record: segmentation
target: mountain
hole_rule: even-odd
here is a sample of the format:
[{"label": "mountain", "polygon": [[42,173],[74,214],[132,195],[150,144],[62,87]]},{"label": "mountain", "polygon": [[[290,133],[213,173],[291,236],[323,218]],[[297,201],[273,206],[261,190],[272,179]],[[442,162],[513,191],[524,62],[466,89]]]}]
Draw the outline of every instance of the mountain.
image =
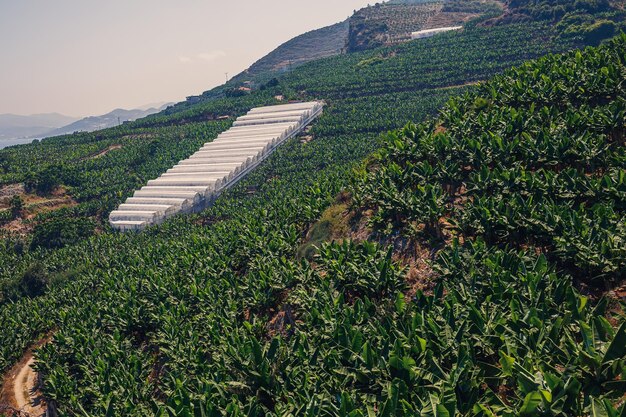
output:
[{"label": "mountain", "polygon": [[[10,140],[43,138],[81,132],[90,132],[116,126],[122,123],[139,119],[162,111],[174,103],[156,103],[131,110],[117,109],[104,115],[87,117],[82,119],[66,116],[56,113],[23,116],[11,114],[0,114],[0,140]],[[14,143],[26,143],[21,140]]]},{"label": "mountain", "polygon": [[502,3],[498,0],[394,0],[366,7],[357,11],[346,21],[320,29],[308,32],[290,40],[256,62],[244,72],[233,78],[232,82],[240,82],[254,79],[262,74],[278,73],[290,70],[301,64],[325,57],[336,55],[346,51],[351,52],[408,41],[412,32],[424,29],[460,25],[480,15],[502,11]]},{"label": "mountain", "polygon": [[137,108],[137,109],[146,111],[151,109],[154,108],[161,110],[166,108],[169,106],[175,104],[171,102],[154,102],[156,103],[151,103],[138,107]]},{"label": "mountain", "polygon": [[[266,82],[274,75],[291,70],[299,65],[325,57],[403,43],[411,40],[411,33],[419,30],[462,25],[481,16],[495,16],[484,25],[489,25],[547,20],[560,25],[559,30],[564,37],[579,38],[584,37],[587,44],[598,44],[601,40],[612,36],[624,28],[623,23],[625,0],[580,0],[576,2],[564,0],[391,0],[364,7],[356,12],[344,22],[308,32],[284,43],[231,80],[229,84],[241,84],[247,81]],[[213,98],[216,96],[206,91],[201,98]],[[224,92],[220,90],[216,97],[221,97]]]},{"label": "mountain", "polygon": [[348,36],[349,20],[326,27],[308,32],[292,39],[284,43],[264,57],[257,61],[248,69],[235,77],[232,81],[243,81],[247,79],[251,79],[259,75],[268,73],[285,71],[307,62],[326,57],[340,54],[345,46]]},{"label": "mountain", "polygon": [[87,117],[46,133],[44,137],[49,137],[70,134],[76,132],[91,132],[116,126],[125,122],[132,121],[157,113],[173,103],[166,103],[157,108],[153,107],[142,109],[135,109],[131,110],[119,109],[114,110],[104,115]]},{"label": "mountain", "polygon": [[0,140],[6,139],[27,138],[38,136],[57,128],[64,126],[77,120],[76,118],[55,113],[50,113],[46,114],[38,114],[27,116],[8,114],[0,114]]}]

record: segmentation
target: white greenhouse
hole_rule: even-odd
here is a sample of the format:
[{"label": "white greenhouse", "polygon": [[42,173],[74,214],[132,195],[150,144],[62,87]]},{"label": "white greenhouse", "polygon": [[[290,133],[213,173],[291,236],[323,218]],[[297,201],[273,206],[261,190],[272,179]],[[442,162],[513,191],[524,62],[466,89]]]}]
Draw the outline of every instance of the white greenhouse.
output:
[{"label": "white greenhouse", "polygon": [[156,179],[148,181],[147,185],[137,191],[108,216],[112,227],[120,231],[141,230],[150,225],[159,224],[175,214],[197,212],[209,206],[224,190],[233,185],[264,160],[283,142],[301,133],[305,127],[321,114],[323,107],[322,102],[308,102],[255,108],[235,121],[232,128],[222,133],[213,141],[205,144],[200,150],[187,159],[180,162]]},{"label": "white greenhouse", "polygon": [[456,26],[454,27],[446,27],[431,29],[423,30],[416,32],[411,33],[411,40],[426,38],[434,36],[438,34],[451,31],[456,31],[464,28],[461,26]]}]

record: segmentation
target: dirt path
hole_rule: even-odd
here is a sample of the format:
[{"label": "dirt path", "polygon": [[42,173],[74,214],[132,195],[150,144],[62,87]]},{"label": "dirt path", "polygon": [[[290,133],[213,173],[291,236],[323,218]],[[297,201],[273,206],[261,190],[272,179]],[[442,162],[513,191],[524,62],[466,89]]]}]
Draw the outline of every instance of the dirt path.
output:
[{"label": "dirt path", "polygon": [[32,367],[35,361],[33,354],[33,350],[50,341],[52,338],[46,338],[39,342],[28,350],[19,363],[17,364],[5,375],[0,393],[0,415],[27,417],[43,417],[47,415],[47,407],[39,389],[39,379],[37,374]]},{"label": "dirt path", "polygon": [[465,87],[477,85],[485,81],[475,81],[473,82],[468,82],[463,84],[455,85],[448,86],[444,87],[435,88],[435,90],[448,90],[452,89]]},{"label": "dirt path", "polygon": [[85,157],[81,159],[82,161],[87,160],[91,160],[100,158],[106,155],[110,152],[114,150],[122,149],[122,145],[118,144],[115,145],[112,145],[105,149],[95,154]]}]

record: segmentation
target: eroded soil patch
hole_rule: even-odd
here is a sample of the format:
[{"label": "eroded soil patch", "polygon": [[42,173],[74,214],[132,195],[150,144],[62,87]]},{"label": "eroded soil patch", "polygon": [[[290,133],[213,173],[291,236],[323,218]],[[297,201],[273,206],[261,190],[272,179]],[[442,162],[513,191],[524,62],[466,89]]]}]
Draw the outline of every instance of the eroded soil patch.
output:
[{"label": "eroded soil patch", "polygon": [[38,417],[46,416],[47,406],[46,402],[42,396],[40,389],[40,380],[38,375],[32,367],[35,362],[33,354],[36,349],[51,341],[53,336],[49,335],[32,346],[26,352],[20,361],[4,375],[0,392],[0,415]]},{"label": "eroded soil patch", "polygon": [[33,193],[26,193],[23,184],[12,184],[0,188],[0,211],[11,211],[11,199],[17,196],[21,198],[23,207],[18,218],[0,224],[0,229],[13,234],[23,235],[31,232],[34,225],[32,221],[38,214],[53,211],[63,208],[76,206],[77,202],[72,199],[64,188],[60,187],[49,195],[45,196],[41,196]]},{"label": "eroded soil patch", "polygon": [[122,147],[122,145],[118,144],[114,145],[112,145],[105,149],[95,154],[90,155],[82,159],[83,160],[91,160],[100,158],[108,154],[109,152],[123,148]]}]

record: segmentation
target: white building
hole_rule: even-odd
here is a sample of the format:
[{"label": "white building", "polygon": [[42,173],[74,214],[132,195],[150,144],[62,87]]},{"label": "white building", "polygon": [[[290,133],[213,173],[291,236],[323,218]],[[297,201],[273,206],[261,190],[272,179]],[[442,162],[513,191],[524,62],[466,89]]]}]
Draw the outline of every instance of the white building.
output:
[{"label": "white building", "polygon": [[141,230],[150,225],[159,224],[175,214],[198,212],[210,205],[222,192],[233,185],[264,160],[284,141],[299,134],[305,127],[321,114],[323,107],[322,102],[308,102],[255,108],[235,121],[232,128],[222,133],[214,140],[205,144],[200,150],[187,159],[180,162],[156,179],[151,180],[110,214],[109,221],[112,227],[121,231]]},{"label": "white building", "polygon": [[432,29],[424,30],[411,33],[411,40],[426,38],[434,36],[437,34],[446,32],[451,31],[460,30],[464,27],[460,26],[453,27],[447,27]]}]

